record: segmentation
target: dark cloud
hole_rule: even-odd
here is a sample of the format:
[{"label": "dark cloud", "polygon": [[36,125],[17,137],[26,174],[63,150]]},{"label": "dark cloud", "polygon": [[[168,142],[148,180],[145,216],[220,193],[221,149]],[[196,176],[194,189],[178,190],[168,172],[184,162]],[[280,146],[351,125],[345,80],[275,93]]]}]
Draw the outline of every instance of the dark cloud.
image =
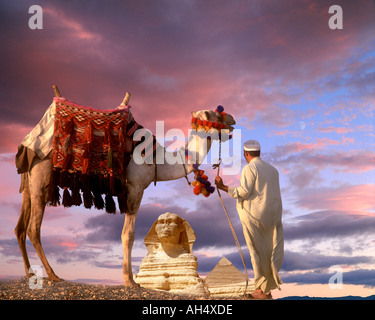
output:
[{"label": "dark cloud", "polygon": [[[13,256],[21,257],[21,254],[18,243],[16,238],[15,237],[11,239],[1,239],[0,242],[0,253],[6,257]],[[31,245],[31,243],[27,240],[26,245],[27,243],[27,249],[29,249]]]},{"label": "dark cloud", "polygon": [[[47,257],[54,259],[58,263],[65,264],[69,264],[75,262],[93,261],[99,258],[100,253],[96,252],[89,247],[87,242],[85,242],[83,238],[72,237],[68,236],[59,236],[50,235],[42,237],[42,243],[44,251]],[[103,251],[105,251],[105,247],[103,247]]]},{"label": "dark cloud", "polygon": [[[329,290],[328,284],[330,279],[333,275],[333,273],[329,273],[327,269],[326,271],[322,272],[313,272],[290,274],[282,276],[283,281],[286,283],[311,284],[327,284],[327,290]],[[348,284],[358,285],[362,285],[366,287],[375,287],[375,269],[360,269],[352,271],[343,272],[343,285]]]},{"label": "dark cloud", "polygon": [[[207,256],[204,254],[197,254],[198,270],[199,274],[206,274],[210,272],[222,258],[223,256],[229,260],[237,269],[244,273],[244,266],[239,253],[236,246],[234,247],[232,252],[229,253],[222,256],[221,255],[213,256]],[[252,268],[250,255],[247,247],[242,247],[242,251],[244,256],[246,267],[249,272],[251,272]]]},{"label": "dark cloud", "polygon": [[[229,223],[219,200],[216,194],[215,194],[208,199],[200,200],[198,203],[198,209],[195,211],[188,214],[187,219],[197,234],[197,239],[195,247],[196,249],[200,249],[212,247],[220,248],[221,247],[231,247],[235,245],[234,239],[230,229]],[[235,231],[239,239],[240,243],[244,244],[245,242],[242,230],[242,226],[238,217],[236,208],[235,207],[236,202],[225,194],[223,194],[224,201]]]},{"label": "dark cloud", "polygon": [[[362,6],[349,1],[337,1],[343,6],[345,14],[345,28],[340,34],[332,32],[327,26],[328,17],[327,4],[308,1],[289,1],[277,3],[260,1],[248,3],[208,2],[140,1],[92,1],[88,4],[77,1],[38,1],[43,10],[44,30],[29,30],[28,25],[28,9],[32,1],[1,4],[1,20],[4,31],[0,38],[3,44],[0,59],[4,62],[0,90],[3,94],[1,100],[1,118],[4,123],[16,123],[26,127],[35,126],[54,95],[50,86],[56,82],[66,97],[79,103],[104,108],[117,106],[126,90],[133,93],[131,103],[138,107],[132,111],[146,127],[152,127],[156,120],[165,119],[168,126],[189,126],[183,120],[194,106],[225,104],[230,105],[233,113],[251,120],[255,119],[266,124],[282,127],[293,122],[293,112],[287,106],[297,102],[311,92],[311,88],[322,90],[317,85],[328,75],[337,74],[345,65],[345,59],[353,53],[351,48],[367,48],[373,20],[370,13],[368,1],[362,1]],[[330,82],[330,88],[352,83],[349,79],[344,83]],[[355,86],[363,88],[363,83],[371,81],[370,74]],[[343,70],[353,75],[358,74],[356,66]],[[300,87],[299,94],[289,94],[289,87]],[[149,110],[156,107],[158,112],[150,114]],[[357,66],[361,71],[365,66]]]},{"label": "dark cloud", "polygon": [[[193,248],[194,252],[198,252],[197,256],[198,262],[198,271],[204,273],[210,272],[222,257],[207,255],[203,252],[221,249],[222,247],[232,252],[225,256],[240,270],[245,271],[226,217],[222,207],[215,195],[210,198],[198,201],[198,210],[187,210],[177,205],[171,204],[167,205],[167,201],[161,201],[157,204],[142,205],[138,213],[135,226],[135,241],[142,245],[144,239],[152,225],[159,215],[169,211],[177,214],[186,219],[193,229],[197,237],[196,241]],[[109,244],[121,242],[121,233],[125,216],[119,214],[113,215],[103,214],[88,219],[85,224],[85,228],[89,231],[86,238],[87,243],[96,243]],[[251,268],[250,256],[244,240],[242,228],[235,207],[235,201],[232,199],[224,199],[238,238],[243,247],[246,263],[249,270]],[[106,263],[99,262],[101,267],[113,267],[112,262]]]},{"label": "dark cloud", "polygon": [[[218,248],[223,247],[230,247],[235,245],[233,237],[227,219],[219,201],[215,198],[202,200],[198,202],[198,209],[191,211],[176,205],[167,205],[163,200],[159,205],[151,204],[141,206],[137,215],[135,227],[135,240],[142,242],[158,216],[166,212],[172,212],[177,214],[188,221],[197,236],[197,239],[194,245],[194,250],[199,250],[203,248],[214,247]],[[121,234],[125,216],[119,214],[113,215],[103,214],[88,219],[85,224],[85,227],[89,232],[86,239],[90,242],[115,242],[119,243],[121,240]],[[244,242],[241,225],[238,218],[234,200],[231,199],[226,201],[236,233],[243,244]]]},{"label": "dark cloud", "polygon": [[324,239],[331,238],[336,238],[368,234],[373,234],[375,231],[375,216],[364,215],[342,211],[319,211],[296,218],[284,225],[285,240]]},{"label": "dark cloud", "polygon": [[89,232],[86,238],[88,242],[94,243],[109,242],[121,242],[121,233],[124,221],[125,216],[120,214],[112,215],[106,214],[102,214],[90,218],[85,222],[84,227],[89,230],[94,230]]},{"label": "dark cloud", "polygon": [[343,278],[344,283],[360,285],[364,285],[368,287],[375,287],[375,270],[373,269],[359,269],[361,270],[356,270],[344,273]]},{"label": "dark cloud", "polygon": [[[369,256],[342,256],[338,255],[334,256],[325,255],[314,253],[305,253],[307,254],[285,250],[284,260],[281,269],[281,275],[283,282],[288,283],[311,284],[315,283],[328,284],[329,280],[333,273],[329,273],[329,269],[334,266],[341,266],[343,273],[343,284],[355,284],[373,287],[375,284],[374,280],[375,270],[360,267],[364,265],[372,265],[374,261],[374,258]],[[346,271],[348,266],[352,271]]]},{"label": "dark cloud", "polygon": [[[68,236],[58,236],[48,235],[43,237],[42,238],[42,243],[43,249],[48,259],[52,259],[59,263],[65,264],[75,262],[89,261],[98,258],[98,254],[90,248],[87,248],[85,242]],[[19,258],[19,263],[21,263],[22,257],[16,237],[12,239],[4,239],[0,240],[0,253],[6,257],[15,256]],[[30,258],[39,259],[29,239],[26,239],[26,249]]]},{"label": "dark cloud", "polygon": [[[87,242],[100,243],[109,243],[113,242],[117,243],[121,243],[121,235],[125,217],[125,215],[120,214],[112,215],[104,213],[100,215],[89,218],[85,223],[84,226],[89,232],[86,238]],[[158,217],[160,215],[168,211],[179,214],[179,215],[183,216],[182,212],[187,212],[183,209],[175,206],[170,206],[167,208],[154,205],[141,205],[141,206],[137,215],[135,227],[135,241],[143,241],[143,240],[154,222]]]},{"label": "dark cloud", "polygon": [[[122,269],[123,266],[121,262],[121,264],[117,264],[112,261],[97,261],[93,264],[95,264],[95,267],[101,268],[118,269]],[[133,261],[134,263],[134,259],[132,259]]]},{"label": "dark cloud", "polygon": [[307,254],[285,250],[283,263],[281,270],[284,271],[311,270],[318,270],[324,268],[328,268],[334,265],[348,266],[352,266],[357,265],[363,263],[372,263],[374,260],[374,258],[366,256],[329,256],[317,254],[305,253]]}]

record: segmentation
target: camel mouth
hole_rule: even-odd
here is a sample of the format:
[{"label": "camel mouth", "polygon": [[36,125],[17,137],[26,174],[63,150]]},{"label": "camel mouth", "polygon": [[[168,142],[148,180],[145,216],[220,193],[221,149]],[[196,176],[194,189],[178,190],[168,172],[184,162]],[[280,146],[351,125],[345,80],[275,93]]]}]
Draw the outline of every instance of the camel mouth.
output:
[{"label": "camel mouth", "polygon": [[236,122],[235,120],[231,121],[227,124],[227,129],[231,130],[229,131],[232,132],[235,128],[233,126],[234,124],[235,126]]}]

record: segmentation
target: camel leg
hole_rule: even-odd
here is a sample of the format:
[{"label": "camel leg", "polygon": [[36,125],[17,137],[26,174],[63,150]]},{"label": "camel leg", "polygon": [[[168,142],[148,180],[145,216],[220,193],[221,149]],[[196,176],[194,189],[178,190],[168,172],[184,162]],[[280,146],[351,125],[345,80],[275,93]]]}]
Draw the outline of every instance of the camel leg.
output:
[{"label": "camel leg", "polygon": [[27,234],[29,237],[42,263],[47,274],[49,279],[57,282],[61,280],[54,272],[49,263],[45,255],[41,244],[40,231],[45,208],[45,203],[42,199],[38,199],[40,201],[35,201],[36,199],[32,199],[31,211],[31,215],[29,225],[27,230]]},{"label": "camel leg", "polygon": [[39,258],[41,261],[48,276],[48,279],[56,282],[61,280],[54,272],[49,263],[44,253],[41,243],[41,239],[40,232],[46,204],[48,196],[48,184],[50,179],[51,169],[51,161],[42,161],[36,164],[29,173],[29,183],[31,203],[31,212],[29,224],[27,228],[27,234],[37,253]]},{"label": "camel leg", "polygon": [[135,229],[136,213],[134,214],[126,214],[123,228],[121,237],[123,249],[123,269],[124,285],[130,287],[139,287],[139,285],[134,282],[132,270],[131,257],[131,253],[135,235]]},{"label": "camel leg", "polygon": [[22,203],[20,216],[16,227],[15,232],[18,242],[22,254],[26,275],[26,276],[30,277],[33,275],[29,272],[30,268],[30,264],[26,248],[26,233],[29,223],[31,210],[30,191],[28,184],[27,173],[24,173],[22,179],[25,177],[26,181],[23,192],[22,197]]}]

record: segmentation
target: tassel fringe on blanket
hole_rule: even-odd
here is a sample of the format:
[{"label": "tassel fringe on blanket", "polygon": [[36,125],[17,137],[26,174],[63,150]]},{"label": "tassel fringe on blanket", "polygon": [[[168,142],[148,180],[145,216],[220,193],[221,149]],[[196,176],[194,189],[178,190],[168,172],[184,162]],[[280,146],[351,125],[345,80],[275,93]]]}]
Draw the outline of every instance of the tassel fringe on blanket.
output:
[{"label": "tassel fringe on blanket", "polygon": [[[54,126],[53,147],[53,169],[50,182],[49,197],[48,203],[53,206],[60,205],[60,189],[63,189],[62,204],[66,207],[84,205],[85,209],[93,206],[99,210],[104,209],[109,213],[116,213],[116,205],[113,197],[117,197],[118,207],[121,213],[127,212],[126,170],[131,158],[131,154],[136,146],[143,141],[133,141],[134,132],[143,127],[136,122],[128,109],[100,110],[78,105],[63,98],[54,98],[56,105],[56,114]],[[155,137],[153,150],[155,153]]]}]

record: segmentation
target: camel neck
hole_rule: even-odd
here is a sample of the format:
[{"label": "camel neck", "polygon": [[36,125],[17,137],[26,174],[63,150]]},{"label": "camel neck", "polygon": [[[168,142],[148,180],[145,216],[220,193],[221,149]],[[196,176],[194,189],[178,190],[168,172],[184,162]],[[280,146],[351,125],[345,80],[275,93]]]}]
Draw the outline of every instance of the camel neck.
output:
[{"label": "camel neck", "polygon": [[[189,135],[188,141],[186,145],[185,150],[189,150],[189,162],[185,157],[184,151],[180,150],[176,152],[171,152],[167,151],[163,148],[162,152],[164,152],[164,159],[163,163],[157,165],[157,181],[164,181],[175,180],[186,176],[186,174],[190,174],[194,169],[192,164],[196,163],[199,165],[203,162],[207,155],[211,147],[211,139],[203,138],[198,135],[193,133]],[[174,161],[167,161],[171,159],[176,159],[175,163],[171,163]],[[182,162],[182,158],[185,162],[185,166]]]}]

